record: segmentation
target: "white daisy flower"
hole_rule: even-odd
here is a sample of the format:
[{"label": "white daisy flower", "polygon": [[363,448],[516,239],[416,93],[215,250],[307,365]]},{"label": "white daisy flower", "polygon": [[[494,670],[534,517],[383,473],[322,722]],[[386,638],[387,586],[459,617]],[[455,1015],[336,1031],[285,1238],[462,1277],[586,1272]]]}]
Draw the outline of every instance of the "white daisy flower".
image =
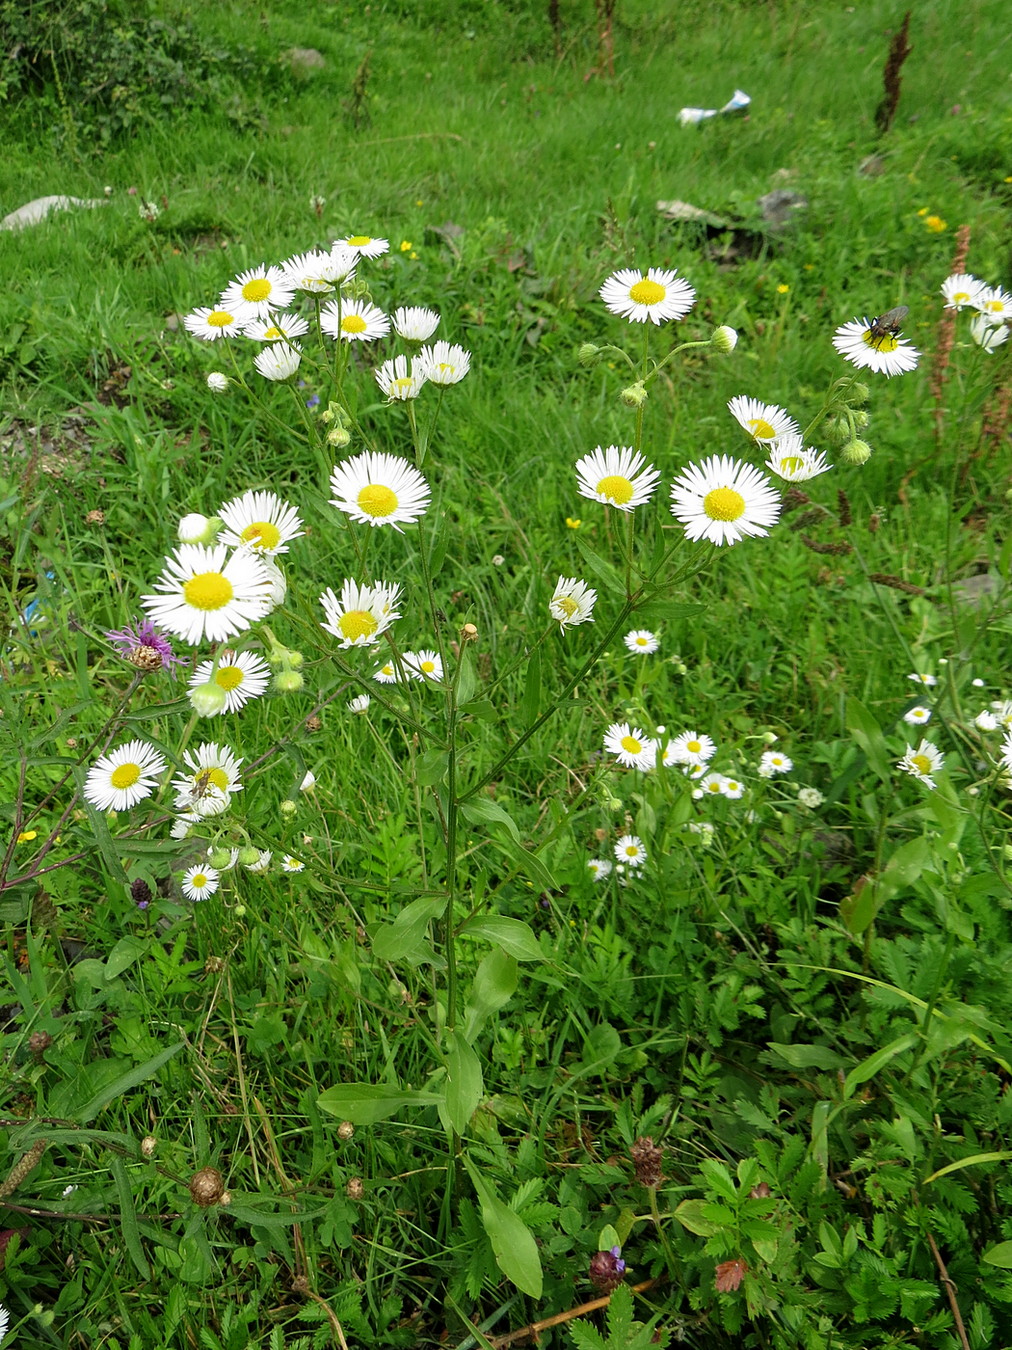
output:
[{"label": "white daisy flower", "polygon": [[317,781],[315,775],[312,770],[307,770],[300,784],[299,791],[304,793],[312,790],[315,786]]},{"label": "white daisy flower", "polygon": [[596,882],[601,882],[605,881],[612,871],[613,865],[609,860],[601,859],[587,859],[587,866],[592,878]]},{"label": "white daisy flower", "polygon": [[416,680],[437,682],[442,680],[444,672],[442,659],[436,651],[430,650],[421,650],[417,652],[405,652],[402,658],[404,666],[410,677]]},{"label": "white daisy flower", "polygon": [[858,368],[866,368],[890,376],[911,371],[916,368],[920,353],[912,347],[907,340],[890,332],[879,337],[874,330],[874,322],[863,318],[853,320],[839,327],[834,334],[832,341],[838,353]]},{"label": "white daisy flower", "polygon": [[783,408],[744,396],[736,396],[728,402],[727,407],[733,417],[752,439],[762,444],[769,444],[784,436],[793,435],[800,436],[800,427]]},{"label": "white daisy flower", "polygon": [[400,355],[384,362],[375,372],[376,381],[384,395],[391,401],[407,401],[417,397],[426,381],[425,374],[418,359],[413,357],[410,362],[405,355]]},{"label": "white daisy flower", "polygon": [[215,642],[223,641],[243,631],[265,615],[269,605],[265,592],[269,583],[263,561],[248,549],[235,550],[230,557],[227,544],[210,545],[182,544],[166,560],[165,568],[155,585],[156,594],[141,596],[141,603],[157,626],[193,646],[205,639]]},{"label": "white daisy flower", "polygon": [[229,379],[224,373],[215,371],[208,374],[206,378],[206,383],[209,390],[214,393],[221,393],[226,392],[229,386]]},{"label": "white daisy flower", "polygon": [[691,766],[701,766],[709,762],[716,752],[715,742],[708,736],[698,734],[694,731],[687,731],[676,737],[673,743],[676,762]]},{"label": "white daisy flower", "polygon": [[633,630],[625,634],[623,641],[630,653],[640,655],[654,654],[659,648],[660,644],[658,636],[648,630]]},{"label": "white daisy flower", "polygon": [[309,331],[309,325],[306,319],[295,314],[284,313],[266,318],[257,318],[245,326],[242,334],[249,339],[259,342],[291,342],[296,338],[303,336]]},{"label": "white daisy flower", "polygon": [[440,340],[430,347],[421,348],[418,356],[419,366],[428,381],[437,385],[446,386],[460,382],[468,374],[470,367],[470,353],[459,345]]},{"label": "white daisy flower", "polygon": [[225,701],[221,712],[236,712],[252,699],[262,696],[268,686],[271,671],[267,662],[254,652],[225,649],[219,653],[216,667],[213,660],[199,663],[188,684],[192,690],[208,682],[216,685],[225,692]]},{"label": "white daisy flower", "polygon": [[588,587],[581,579],[560,577],[549,604],[550,616],[559,623],[563,629],[581,624],[588,621],[593,622],[592,612],[597,598],[596,590]]},{"label": "white daisy flower", "polygon": [[330,301],[321,308],[320,324],[323,331],[333,338],[348,341],[372,341],[383,337],[389,332],[390,322],[386,314],[367,300],[345,300],[341,303]]},{"label": "white daisy flower", "polygon": [[223,309],[228,309],[233,306],[244,306],[259,318],[265,317],[273,311],[282,310],[293,301],[295,288],[280,266],[260,266],[243,272],[230,283],[221,294],[220,301]]},{"label": "white daisy flower", "polygon": [[732,777],[724,777],[722,788],[722,794],[727,798],[733,800],[740,799],[743,795],[745,790],[743,784]]},{"label": "white daisy flower", "polygon": [[330,253],[314,250],[288,259],[281,266],[286,279],[294,288],[308,294],[323,294],[332,292],[334,288],[332,276],[333,270]]},{"label": "white daisy flower", "polygon": [[393,661],[388,661],[375,672],[372,678],[377,682],[383,684],[394,684],[398,682],[398,678],[397,667]]},{"label": "white daisy flower", "polygon": [[998,723],[1006,727],[1012,727],[1012,700],[997,700],[992,702],[991,707],[995,714]]},{"label": "white daisy flower", "polygon": [[932,710],[926,706],[917,705],[907,710],[903,715],[903,720],[911,725],[924,725],[930,721],[932,714]]},{"label": "white daisy flower", "polygon": [[198,864],[188,869],[184,874],[182,880],[182,890],[185,897],[192,901],[199,901],[212,895],[219,889],[219,871],[212,866]]},{"label": "white daisy flower", "polygon": [[246,864],[246,869],[253,873],[262,873],[268,871],[273,855],[272,850],[263,850],[258,852],[258,857],[254,862]]},{"label": "white daisy flower", "polygon": [[937,685],[938,681],[936,676],[929,674],[916,672],[910,674],[907,679],[928,687],[933,687]]},{"label": "white daisy flower", "polygon": [[703,775],[699,781],[699,787],[693,791],[694,798],[712,797],[725,795],[725,785],[727,780],[723,774],[716,772],[710,772]]},{"label": "white daisy flower", "polygon": [[372,700],[368,694],[360,694],[348,702],[347,707],[349,712],[356,715],[363,715],[368,712]]},{"label": "white daisy flower", "polygon": [[338,638],[342,649],[359,646],[372,646],[401,614],[396,607],[400,598],[401,586],[382,583],[371,585],[360,585],[352,579],[346,579],[342,586],[340,600],[329,587],[319,598],[327,618],[320,625]]},{"label": "white daisy flower", "polygon": [[407,341],[425,342],[432,336],[439,324],[440,316],[436,311],[423,307],[400,307],[392,314],[392,325],[398,336]]},{"label": "white daisy flower", "polygon": [[254,316],[246,306],[236,306],[227,309],[220,307],[199,307],[183,318],[184,326],[188,332],[206,341],[214,341],[224,337],[237,336],[241,334],[245,326]]},{"label": "white daisy flower", "polygon": [[993,324],[1002,324],[1012,319],[1012,295],[1005,291],[1000,287],[988,287],[984,286],[973,303],[973,307]]},{"label": "white daisy flower", "polygon": [[327,255],[327,261],[325,265],[325,274],[328,280],[335,284],[346,281],[353,276],[360,255],[358,251],[350,248],[343,242],[337,241],[332,246]]},{"label": "white daisy flower", "polygon": [[998,720],[994,713],[989,710],[985,709],[980,711],[974,719],[974,723],[981,731],[993,731],[997,729],[999,725]]},{"label": "white daisy flower", "polygon": [[0,1305],[0,1343],[5,1338],[9,1324],[9,1314],[7,1309],[2,1305]]},{"label": "white daisy flower", "polygon": [[220,855],[220,861],[216,864],[218,873],[233,870],[237,864],[240,851],[236,846],[226,851],[222,848],[216,848],[212,845],[207,848],[207,858],[213,863],[213,857],[216,853]]},{"label": "white daisy flower", "polygon": [[290,504],[268,491],[248,490],[240,496],[233,498],[220,507],[217,514],[225,524],[218,540],[232,547],[244,547],[263,557],[286,552],[290,540],[303,534],[302,521],[297,512]]},{"label": "white daisy flower", "polygon": [[793,761],[787,756],[777,751],[770,750],[763,753],[761,757],[758,771],[761,776],[767,776],[778,773],[789,773],[793,768]]},{"label": "white daisy flower", "polygon": [[812,447],[803,448],[802,437],[798,436],[786,436],[773,443],[769,448],[769,454],[766,465],[774,474],[788,482],[801,482],[809,480],[829,470],[832,466],[826,459],[824,453]]},{"label": "white daisy flower", "polygon": [[640,837],[629,835],[623,835],[614,846],[614,855],[618,863],[635,869],[644,865],[647,859],[647,853]]},{"label": "white daisy flower", "polygon": [[907,744],[906,752],[897,765],[901,770],[912,775],[928,788],[932,789],[936,786],[932,775],[940,770],[944,762],[944,755],[935,745],[923,738],[916,750]]},{"label": "white daisy flower", "polygon": [[767,478],[752,466],[727,456],[712,456],[699,466],[690,464],[671,485],[672,513],[685,527],[686,537],[691,540],[706,539],[715,545],[734,544],[746,536],[765,535],[780,516],[780,499]]},{"label": "white daisy flower", "polygon": [[657,325],[675,319],[681,319],[690,311],[695,299],[695,291],[687,281],[677,276],[676,271],[651,268],[644,273],[636,269],[621,269],[608,277],[598,292],[607,308],[613,313],[634,322],[650,321]]},{"label": "white daisy flower", "polygon": [[984,283],[970,274],[952,274],[944,280],[940,289],[946,301],[945,308],[958,311],[968,306],[974,307],[987,288]]},{"label": "white daisy flower", "polygon": [[367,451],[337,465],[331,474],[332,504],[359,522],[375,526],[391,525],[400,532],[400,523],[414,521],[424,513],[429,503],[430,490],[423,476],[405,459],[393,455]]},{"label": "white daisy flower", "polygon": [[580,495],[628,512],[649,501],[660,478],[660,473],[646,462],[643,456],[631,448],[611,445],[604,449],[599,446],[594,451],[578,460],[575,467]]},{"label": "white daisy flower", "polygon": [[631,728],[630,723],[616,723],[610,725],[604,735],[604,749],[616,757],[620,763],[627,767],[633,767],[646,771],[655,767],[658,747],[656,740],[648,737],[638,728]]},{"label": "white daisy flower", "polygon": [[971,321],[969,327],[969,333],[972,340],[987,353],[990,353],[1009,339],[1009,324],[1002,322],[995,324],[985,313],[977,313]]},{"label": "white daisy flower", "polygon": [[298,371],[302,357],[301,349],[296,345],[285,342],[277,342],[266,347],[255,356],[254,365],[260,375],[271,381],[280,381],[290,378]]},{"label": "white daisy flower", "polygon": [[[663,745],[657,741],[656,766],[670,769],[676,767],[680,762],[677,756],[676,742],[669,738]],[[658,732],[662,732],[664,728],[658,728]]]},{"label": "white daisy flower", "polygon": [[372,258],[380,256],[389,250],[389,240],[361,235],[353,235],[347,237],[339,242],[345,249],[363,257]]},{"label": "white daisy flower", "polygon": [[1002,765],[1005,770],[1012,772],[1012,734],[1008,734],[999,751],[999,757]]},{"label": "white daisy flower", "polygon": [[101,811],[129,809],[151,794],[157,788],[159,776],[166,770],[166,762],[160,753],[149,743],[140,739],[131,741],[100,757],[88,771],[83,790],[84,799]]},{"label": "white daisy flower", "polygon": [[223,809],[228,805],[231,794],[243,790],[239,769],[243,761],[226,746],[220,746],[216,743],[203,743],[197,749],[184,752],[184,762],[189,770],[173,779],[172,786],[176,793],[175,806],[179,809],[196,811],[199,815],[218,814],[222,811],[205,812],[201,804],[210,799],[219,804],[223,795],[226,799]]},{"label": "white daisy flower", "polygon": [[281,860],[281,864],[282,870],[288,873],[297,873],[305,870],[305,863],[297,859],[290,855],[284,855]]}]

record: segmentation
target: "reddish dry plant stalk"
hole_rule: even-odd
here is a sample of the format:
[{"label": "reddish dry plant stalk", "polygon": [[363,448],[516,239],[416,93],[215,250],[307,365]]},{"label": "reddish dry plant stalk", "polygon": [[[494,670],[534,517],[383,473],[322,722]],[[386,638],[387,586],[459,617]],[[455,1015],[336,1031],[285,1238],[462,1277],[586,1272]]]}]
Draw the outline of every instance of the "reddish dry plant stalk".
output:
[{"label": "reddish dry plant stalk", "polygon": [[921,595],[925,593],[923,589],[892,574],[876,573],[869,573],[869,580],[876,584],[885,586],[908,594]]},{"label": "reddish dry plant stalk", "polygon": [[895,117],[901,93],[901,68],[912,49],[908,42],[911,11],[905,13],[900,29],[893,36],[883,74],[884,93],[874,115],[876,129],[883,135],[888,131]]},{"label": "reddish dry plant stalk", "polygon": [[[933,412],[936,448],[940,448],[944,425],[945,412],[942,401],[946,379],[946,372],[950,362],[956,327],[956,310],[944,308],[938,324],[936,346],[932,367],[929,386],[934,405]],[[956,275],[965,271],[970,239],[970,227],[964,224],[959,227],[956,234],[955,248],[948,275]]]},{"label": "reddish dry plant stalk", "polygon": [[838,519],[841,527],[848,527],[852,522],[852,512],[848,497],[842,489],[838,489],[837,495],[838,513]]},{"label": "reddish dry plant stalk", "polygon": [[850,544],[842,541],[837,543],[821,543],[805,535],[800,535],[801,543],[815,553],[838,556],[845,556],[853,550]]}]

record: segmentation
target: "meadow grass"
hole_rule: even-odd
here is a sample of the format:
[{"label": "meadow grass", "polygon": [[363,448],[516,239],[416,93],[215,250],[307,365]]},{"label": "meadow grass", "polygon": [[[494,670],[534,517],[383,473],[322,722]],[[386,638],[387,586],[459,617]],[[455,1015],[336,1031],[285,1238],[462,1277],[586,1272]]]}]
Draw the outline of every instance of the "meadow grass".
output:
[{"label": "meadow grass", "polygon": [[[243,44],[265,75],[222,87],[219,107],[171,106],[99,148],[68,84],[7,106],[2,209],[57,191],[109,202],[0,239],[0,497],[8,633],[0,662],[7,849],[0,914],[6,926],[1,1297],[15,1327],[9,1344],[246,1347],[481,1345],[596,1296],[620,1247],[646,1330],[601,1323],[613,1350],[658,1338],[709,1347],[990,1346],[1007,1342],[1010,1317],[1007,785],[1001,708],[988,732],[974,718],[1008,696],[1008,349],[984,354],[959,326],[938,423],[930,379],[957,226],[970,226],[969,272],[1009,285],[1008,34],[1003,5],[938,2],[915,13],[898,119],[884,138],[872,124],[898,5],[618,5],[614,76],[601,69],[593,7],[563,2],[560,49],[543,5],[381,3],[366,7],[226,4],[184,15],[208,45]],[[327,445],[333,376],[304,363],[292,388],[257,380],[245,344],[234,355],[256,398],[208,392],[208,372],[234,373],[223,343],[200,343],[181,322],[241,272],[364,230],[390,239],[390,253],[360,266],[376,304],[436,307],[442,337],[471,351],[471,374],[446,391],[423,467],[434,503],[403,536],[350,524],[329,503],[332,464],[367,447],[415,457],[407,408],[386,403],[357,352],[340,386],[352,443]],[[255,642],[278,655],[272,691],[237,714],[196,719],[181,675],[135,676],[105,635],[137,618],[187,513],[207,514],[252,487],[296,504],[306,529],[283,557],[289,593]],[[867,376],[870,460],[848,466],[823,425],[811,437],[837,462],[767,536],[719,549],[684,545],[666,497],[675,474],[714,453],[762,461],[725,410],[743,392],[811,421],[848,368],[829,341],[838,324],[900,304],[922,360],[915,373]],[[628,518],[577,495],[573,464],[596,445],[632,445],[640,434],[619,347],[665,355],[672,332],[610,316],[596,294],[610,272],[676,266],[699,296],[677,339],[705,342],[719,323],[739,331],[734,351],[691,349],[648,384],[641,449],[663,475],[655,500]],[[244,758],[244,784],[220,830],[172,841],[172,792],[108,816],[74,796],[101,750],[138,737],[157,744],[178,773],[183,750],[217,740]],[[444,684],[375,685],[367,653],[342,653],[321,626],[320,592],[366,574],[404,587],[397,647],[442,649]],[[601,745],[611,723],[709,734],[746,795],[699,801],[682,774],[622,769]],[[219,892],[192,904],[180,884],[207,844],[272,849],[270,872],[223,871]],[[582,577],[600,593],[593,621],[560,634],[547,609],[558,577]],[[587,868],[626,834],[645,841],[648,866],[595,883]],[[679,127],[681,105],[720,106],[737,85],[753,96],[750,116]],[[924,734],[947,755],[934,791],[896,768]],[[678,198],[726,218],[739,235],[668,222],[655,205]],[[756,199],[781,187],[807,200],[782,234],[763,226]],[[292,45],[320,49],[324,68],[296,77],[278,59]],[[668,550],[645,607],[604,635]],[[660,634],[656,655],[631,656],[621,638],[633,626]],[[591,1327],[571,1319],[541,1339],[591,1345]],[[756,773],[770,746],[794,760],[790,775]],[[902,720],[916,702],[933,708],[925,729]]]}]

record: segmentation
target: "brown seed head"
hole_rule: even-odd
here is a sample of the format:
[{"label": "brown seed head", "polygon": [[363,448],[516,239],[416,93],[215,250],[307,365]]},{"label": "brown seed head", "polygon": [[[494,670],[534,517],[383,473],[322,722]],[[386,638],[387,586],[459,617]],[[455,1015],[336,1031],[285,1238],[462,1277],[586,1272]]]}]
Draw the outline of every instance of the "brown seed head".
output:
[{"label": "brown seed head", "polygon": [[624,1282],[625,1262],[618,1254],[619,1248],[610,1250],[598,1251],[591,1258],[588,1272],[591,1282],[600,1293],[609,1294]]},{"label": "brown seed head", "polygon": [[88,525],[104,525],[105,521],[105,513],[100,509],[94,509],[87,512],[84,519],[84,523]]},{"label": "brown seed head", "polygon": [[204,969],[206,973],[219,973],[225,969],[225,963],[222,958],[215,955],[209,955],[206,960]]},{"label": "brown seed head", "polygon": [[347,1140],[352,1138],[354,1134],[354,1125],[349,1121],[342,1121],[338,1127],[337,1133],[339,1138],[343,1140]]},{"label": "brown seed head", "polygon": [[351,1177],[346,1184],[346,1193],[349,1198],[353,1200],[361,1200],[364,1194],[364,1185],[361,1177]]},{"label": "brown seed head", "polygon": [[631,1148],[630,1155],[635,1167],[636,1180],[642,1185],[649,1188],[656,1188],[662,1180],[663,1151],[655,1145],[652,1137],[646,1136],[637,1139]]},{"label": "brown seed head", "polygon": [[140,1145],[140,1149],[142,1156],[146,1159],[150,1159],[154,1154],[157,1148],[157,1140],[154,1136],[148,1135],[143,1138]]},{"label": "brown seed head", "polygon": [[478,635],[478,631],[475,625],[468,623],[462,627],[460,634],[462,642],[468,642],[477,640]]},{"label": "brown seed head", "polygon": [[214,1167],[206,1167],[193,1174],[188,1184],[189,1193],[195,1204],[203,1208],[208,1208],[222,1202],[225,1191],[222,1174]]},{"label": "brown seed head", "polygon": [[314,733],[322,729],[323,724],[322,720],[319,716],[314,714],[307,718],[304,725],[307,732]]},{"label": "brown seed head", "polygon": [[137,669],[145,673],[154,671],[162,668],[162,657],[154,648],[146,645],[140,645],[125,655],[125,659]]},{"label": "brown seed head", "polygon": [[52,1037],[47,1031],[36,1031],[29,1036],[28,1045],[31,1054],[37,1062],[41,1062],[45,1052],[52,1045]]}]

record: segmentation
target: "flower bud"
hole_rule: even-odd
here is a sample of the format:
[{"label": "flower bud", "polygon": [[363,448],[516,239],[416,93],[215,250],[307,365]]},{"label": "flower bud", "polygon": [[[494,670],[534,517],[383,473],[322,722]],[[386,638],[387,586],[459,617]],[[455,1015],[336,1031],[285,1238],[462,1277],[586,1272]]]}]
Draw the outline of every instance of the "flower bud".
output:
[{"label": "flower bud", "polygon": [[844,463],[854,466],[860,466],[866,463],[872,454],[872,449],[867,443],[859,439],[854,439],[844,446],[841,452],[841,458]]},{"label": "flower bud", "polygon": [[208,374],[206,381],[207,386],[210,391],[214,393],[221,393],[226,392],[229,386],[229,382],[228,378],[224,373],[215,371]]},{"label": "flower bud", "polygon": [[344,448],[350,444],[351,440],[351,436],[347,429],[343,427],[333,427],[328,433],[326,438],[329,445],[336,448]]},{"label": "flower bud", "polygon": [[210,524],[209,518],[199,513],[191,513],[180,519],[177,528],[177,537],[181,543],[196,544],[203,543],[208,532]]},{"label": "flower bud", "polygon": [[279,693],[292,693],[300,691],[304,685],[304,680],[301,674],[294,670],[282,671],[274,677],[273,686]]},{"label": "flower bud", "polygon": [[729,354],[737,346],[738,332],[730,326],[722,325],[715,329],[711,337],[710,341],[715,350],[723,354]]},{"label": "flower bud", "polygon": [[220,714],[224,712],[227,700],[227,693],[214,679],[188,690],[188,697],[192,707],[198,716],[208,717]]},{"label": "flower bud", "polygon": [[140,1149],[142,1156],[146,1159],[150,1159],[154,1154],[157,1148],[157,1139],[151,1135],[147,1135],[142,1140],[140,1144]]},{"label": "flower bud", "polygon": [[348,1121],[342,1121],[339,1125],[337,1131],[338,1137],[343,1140],[347,1140],[352,1138],[354,1134],[354,1126],[352,1122]]},{"label": "flower bud", "polygon": [[647,391],[641,380],[621,391],[620,398],[624,405],[631,408],[639,408],[646,402],[648,395]]},{"label": "flower bud", "polygon": [[851,386],[846,395],[846,400],[849,405],[857,407],[865,403],[869,400],[871,391],[868,385],[858,382]]},{"label": "flower bud", "polygon": [[577,358],[580,365],[585,368],[590,368],[597,364],[599,359],[600,348],[596,344],[587,342],[581,345],[578,351]]},{"label": "flower bud", "polygon": [[208,1208],[221,1202],[225,1192],[224,1183],[221,1173],[213,1167],[206,1167],[193,1174],[188,1184],[190,1195],[195,1204],[203,1208]]},{"label": "flower bud", "polygon": [[250,845],[246,845],[239,850],[238,860],[240,864],[248,867],[258,862],[260,855],[260,851],[256,848]]},{"label": "flower bud", "polygon": [[210,865],[219,870],[227,870],[231,860],[231,853],[229,849],[219,847],[210,849],[209,858]]},{"label": "flower bud", "polygon": [[602,1293],[609,1294],[623,1283],[626,1265],[620,1254],[620,1247],[614,1246],[608,1250],[595,1252],[590,1261],[588,1274],[592,1284]]},{"label": "flower bud", "polygon": [[295,814],[298,808],[296,802],[290,799],[285,799],[280,802],[279,809],[282,815],[291,815]]}]

